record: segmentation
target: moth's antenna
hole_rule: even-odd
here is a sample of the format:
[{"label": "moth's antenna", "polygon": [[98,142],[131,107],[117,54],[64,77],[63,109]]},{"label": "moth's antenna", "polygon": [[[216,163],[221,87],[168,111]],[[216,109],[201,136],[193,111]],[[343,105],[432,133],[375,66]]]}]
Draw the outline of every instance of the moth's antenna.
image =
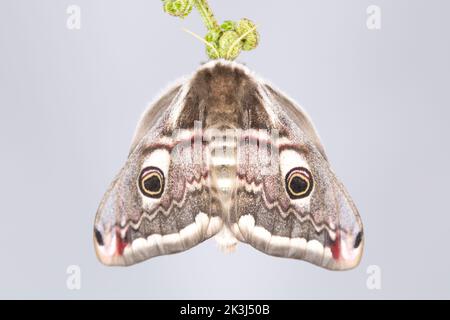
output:
[{"label": "moth's antenna", "polygon": [[219,53],[215,47],[210,43],[208,42],[203,38],[197,34],[185,28],[182,29],[182,30],[187,33],[191,35],[195,38],[207,45],[206,46],[211,48],[211,50],[215,51],[215,54],[219,55]]},{"label": "moth's antenna", "polygon": [[199,13],[208,31],[205,37],[201,37],[190,31],[184,30],[206,44],[206,50],[210,59],[225,58],[223,59],[233,60],[237,58],[242,50],[248,51],[256,48],[259,42],[259,35],[257,31],[257,26],[249,19],[242,19],[236,22],[229,20],[225,21],[221,24],[218,23],[209,5],[207,0],[163,0],[164,11],[171,15],[183,18],[187,17],[195,7]]},{"label": "moth's antenna", "polygon": [[258,26],[257,25],[253,25],[255,26],[253,27],[240,36],[230,47],[227,53],[227,57],[230,57],[232,53],[232,51],[235,47],[239,45],[241,41],[243,41],[247,36],[256,31]]}]

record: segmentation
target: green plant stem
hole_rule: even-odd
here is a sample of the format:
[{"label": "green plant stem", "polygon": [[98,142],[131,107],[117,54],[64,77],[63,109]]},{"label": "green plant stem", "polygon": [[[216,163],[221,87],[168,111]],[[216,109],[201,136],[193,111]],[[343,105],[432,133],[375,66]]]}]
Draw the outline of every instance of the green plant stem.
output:
[{"label": "green plant stem", "polygon": [[208,31],[215,30],[219,28],[219,25],[209,5],[207,0],[194,0],[194,4],[196,8],[200,14],[205,25],[208,30]]}]

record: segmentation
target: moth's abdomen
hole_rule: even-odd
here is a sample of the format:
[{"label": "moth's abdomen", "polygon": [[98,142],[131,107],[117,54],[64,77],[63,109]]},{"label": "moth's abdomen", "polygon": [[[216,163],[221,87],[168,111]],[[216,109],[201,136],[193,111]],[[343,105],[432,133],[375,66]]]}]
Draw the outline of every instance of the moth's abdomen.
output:
[{"label": "moth's abdomen", "polygon": [[218,243],[221,250],[225,252],[232,252],[237,244],[237,240],[229,229],[230,211],[233,206],[233,201],[235,201],[237,162],[237,143],[235,129],[227,129],[213,130],[213,135],[209,134],[208,159],[212,187],[211,191],[213,196],[217,198],[221,206],[223,225],[222,229],[215,238]]},{"label": "moth's abdomen", "polygon": [[237,158],[237,143],[234,129],[225,129],[216,131],[213,135],[209,137],[210,141],[208,148],[208,164],[211,175],[214,195],[218,198],[222,206],[224,220],[227,221],[229,216],[229,212],[236,186]]}]

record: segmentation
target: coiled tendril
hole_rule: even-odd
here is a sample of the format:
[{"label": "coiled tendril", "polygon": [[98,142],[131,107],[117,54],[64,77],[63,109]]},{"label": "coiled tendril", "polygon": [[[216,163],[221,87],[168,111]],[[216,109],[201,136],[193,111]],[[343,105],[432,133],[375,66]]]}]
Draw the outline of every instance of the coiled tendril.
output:
[{"label": "coiled tendril", "polygon": [[188,16],[191,12],[193,8],[193,0],[163,0],[163,3],[164,11],[169,14],[177,17],[184,18]]},{"label": "coiled tendril", "polygon": [[192,10],[194,6],[197,8],[208,30],[208,32],[204,38],[206,45],[206,51],[209,58],[214,59],[222,58],[230,60],[234,60],[238,57],[242,50],[247,51],[253,50],[258,46],[259,40],[259,36],[256,25],[249,19],[244,18],[236,22],[228,20],[219,25],[216,20],[206,0],[163,0],[164,6],[164,11],[174,16],[185,18]]}]

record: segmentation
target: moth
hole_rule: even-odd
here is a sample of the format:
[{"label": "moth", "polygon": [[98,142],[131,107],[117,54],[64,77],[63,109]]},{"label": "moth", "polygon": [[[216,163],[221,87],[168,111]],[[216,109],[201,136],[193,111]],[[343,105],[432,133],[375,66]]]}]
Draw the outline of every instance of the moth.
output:
[{"label": "moth", "polygon": [[358,211],[346,190],[333,172],[314,126],[307,115],[294,101],[267,82],[255,75],[244,65],[224,60],[215,60],[205,64],[189,77],[182,80],[169,89],[144,112],[135,132],[128,159],[104,196],[95,217],[94,238],[96,254],[102,263],[108,265],[131,265],[152,257],[184,251],[214,236],[225,251],[232,251],[238,242],[243,242],[269,255],[303,260],[331,270],[349,269],[358,265],[363,251],[363,227]]}]

